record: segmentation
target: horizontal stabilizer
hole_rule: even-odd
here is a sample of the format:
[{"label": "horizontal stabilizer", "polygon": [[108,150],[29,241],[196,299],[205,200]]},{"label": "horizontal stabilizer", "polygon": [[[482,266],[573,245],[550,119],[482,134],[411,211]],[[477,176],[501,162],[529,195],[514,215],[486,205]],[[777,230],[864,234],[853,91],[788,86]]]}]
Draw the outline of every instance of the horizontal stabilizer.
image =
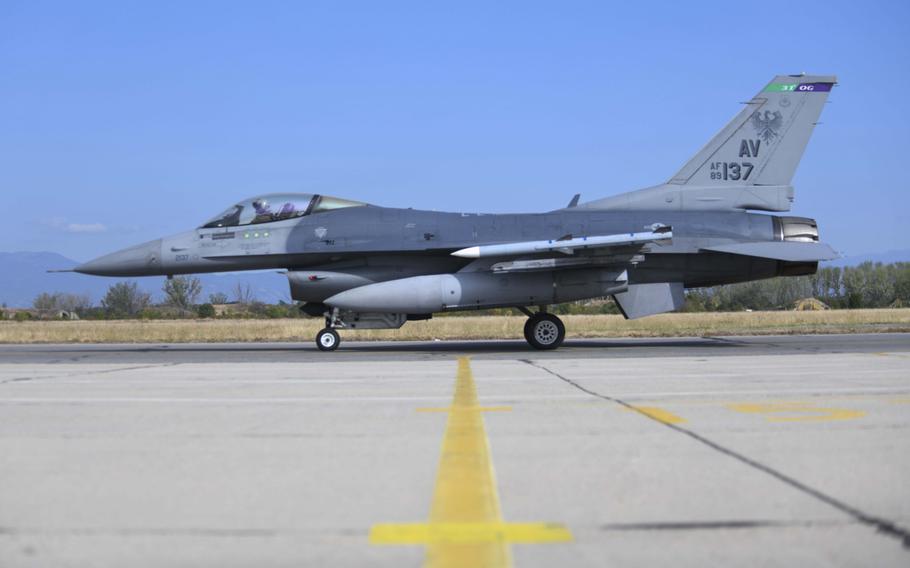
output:
[{"label": "horizontal stabilizer", "polygon": [[833,250],[829,245],[823,243],[803,242],[791,242],[781,241],[779,242],[768,242],[740,243],[707,247],[701,250],[734,254],[793,262],[813,262],[837,259],[840,255]]},{"label": "horizontal stabilizer", "polygon": [[465,258],[477,258],[507,256],[542,253],[556,251],[571,254],[577,249],[587,249],[624,246],[672,240],[672,232],[670,227],[657,225],[652,231],[634,233],[568,238],[556,240],[530,241],[476,246],[460,249],[450,254],[454,256]]},{"label": "horizontal stabilizer", "polygon": [[675,282],[673,283],[654,283],[629,285],[627,291],[615,294],[613,296],[623,315],[627,319],[634,319],[665,312],[675,311],[683,307],[685,300],[684,287],[682,283]]}]

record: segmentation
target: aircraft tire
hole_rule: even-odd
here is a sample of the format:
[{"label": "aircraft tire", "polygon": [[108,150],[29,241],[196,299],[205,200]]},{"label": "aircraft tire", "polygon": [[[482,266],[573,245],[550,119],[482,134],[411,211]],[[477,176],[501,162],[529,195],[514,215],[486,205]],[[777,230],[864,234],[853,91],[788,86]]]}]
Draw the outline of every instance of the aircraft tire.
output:
[{"label": "aircraft tire", "polygon": [[333,329],[329,328],[325,328],[316,335],[316,344],[318,349],[322,351],[333,351],[337,349],[340,343],[340,338],[337,332]]},{"label": "aircraft tire", "polygon": [[554,315],[549,313],[539,313],[530,318],[526,324],[526,338],[529,344],[536,349],[543,350],[550,350],[558,348],[564,340],[565,336],[565,327],[562,321]]}]

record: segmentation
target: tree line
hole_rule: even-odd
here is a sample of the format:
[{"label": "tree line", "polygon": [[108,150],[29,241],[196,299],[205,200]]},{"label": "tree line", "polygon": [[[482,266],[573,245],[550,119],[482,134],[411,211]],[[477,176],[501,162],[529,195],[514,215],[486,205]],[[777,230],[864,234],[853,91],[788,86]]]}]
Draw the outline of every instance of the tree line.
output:
[{"label": "tree line", "polygon": [[[887,264],[867,262],[853,267],[823,267],[814,275],[777,278],[687,291],[686,311],[728,311],[792,309],[797,301],[813,298],[834,309],[910,307],[910,262]],[[298,303],[268,304],[258,301],[249,285],[238,283],[230,296],[220,292],[210,294],[203,299],[203,286],[197,277],[178,276],[165,281],[162,290],[164,301],[155,304],[150,294],[140,289],[135,282],[119,282],[109,287],[100,304],[96,306],[89,295],[61,293],[41,293],[33,301],[33,311],[42,317],[57,317],[60,313],[75,314],[82,318],[97,319],[138,318],[155,319],[197,317],[260,317],[264,318],[301,317]],[[618,313],[611,299],[561,304],[552,308],[554,312],[564,314]],[[498,309],[479,312],[493,315],[512,313],[512,309]],[[466,311],[463,315],[474,315],[479,313]],[[230,304],[230,309],[221,310],[225,304]]]},{"label": "tree line", "polygon": [[831,309],[846,309],[900,307],[910,307],[910,263],[902,262],[889,264],[867,262],[851,267],[822,267],[816,274],[797,277],[785,277],[688,291],[686,308],[691,311],[726,311],[784,309],[792,307],[795,302],[808,298],[818,299]]},{"label": "tree line", "polygon": [[[177,276],[165,280],[162,289],[163,301],[154,304],[151,294],[139,288],[137,282],[119,282],[110,286],[98,305],[94,304],[90,295],[56,292],[39,294],[34,300],[32,306],[34,314],[43,318],[66,318],[74,314],[83,319],[129,319],[133,318],[154,319],[185,318],[210,318],[219,315],[231,317],[301,317],[296,305],[283,302],[273,305],[258,301],[249,284],[238,283],[234,288],[230,297],[222,292],[211,293],[204,297],[202,283],[197,277]],[[19,312],[16,319],[29,319],[30,313]],[[228,309],[219,314],[215,306],[230,305]]]}]

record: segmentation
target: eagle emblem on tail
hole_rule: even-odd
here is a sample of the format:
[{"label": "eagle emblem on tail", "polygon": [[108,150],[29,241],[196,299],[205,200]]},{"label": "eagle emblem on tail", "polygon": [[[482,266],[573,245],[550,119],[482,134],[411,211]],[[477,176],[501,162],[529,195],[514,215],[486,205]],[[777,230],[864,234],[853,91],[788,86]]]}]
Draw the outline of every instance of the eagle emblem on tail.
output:
[{"label": "eagle emblem on tail", "polygon": [[753,113],[751,117],[751,122],[759,137],[766,143],[772,142],[778,135],[783,122],[782,112],[769,110],[761,111],[760,110]]}]

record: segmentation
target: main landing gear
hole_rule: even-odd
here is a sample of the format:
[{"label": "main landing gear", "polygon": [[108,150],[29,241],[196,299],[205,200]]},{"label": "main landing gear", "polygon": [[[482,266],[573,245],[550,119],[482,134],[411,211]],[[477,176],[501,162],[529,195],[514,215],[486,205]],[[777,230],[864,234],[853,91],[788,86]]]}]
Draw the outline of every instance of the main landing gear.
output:
[{"label": "main landing gear", "polygon": [[318,349],[322,351],[333,351],[337,349],[340,343],[340,338],[338,333],[332,328],[325,328],[316,334],[316,344]]},{"label": "main landing gear", "polygon": [[544,307],[541,307],[539,312],[534,313],[526,308],[518,308],[529,317],[524,327],[524,336],[526,340],[532,347],[542,350],[549,350],[558,348],[564,341],[566,329],[561,319],[554,315],[546,312]]},{"label": "main landing gear", "polygon": [[336,308],[326,313],[326,327],[317,333],[315,342],[317,347],[320,351],[334,351],[340,346],[340,335],[333,329],[341,323],[338,320],[338,314],[339,310]]}]

